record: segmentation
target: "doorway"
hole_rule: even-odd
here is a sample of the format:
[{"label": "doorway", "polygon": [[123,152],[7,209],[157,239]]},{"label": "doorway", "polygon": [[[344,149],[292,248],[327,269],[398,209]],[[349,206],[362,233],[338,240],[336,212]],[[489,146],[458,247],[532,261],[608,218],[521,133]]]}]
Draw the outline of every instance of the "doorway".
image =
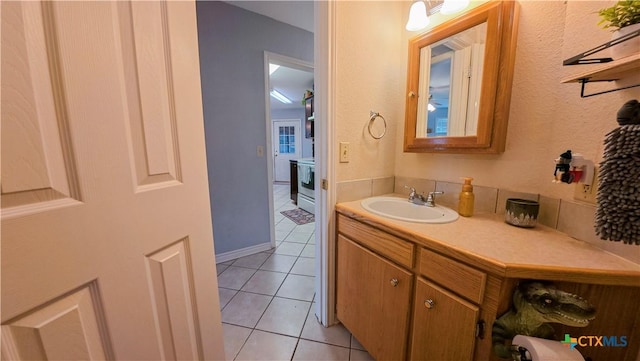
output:
[{"label": "doorway", "polygon": [[291,172],[290,161],[299,159],[301,156],[301,146],[300,131],[301,119],[272,119],[272,136],[273,144],[274,182],[279,183],[286,183],[291,181]]},{"label": "doorway", "polygon": [[[300,158],[313,158],[313,138],[302,137],[300,130],[304,125],[305,117],[304,98],[307,93],[313,91],[314,83],[314,69],[311,63],[290,57],[265,51],[264,55],[265,77],[266,115],[267,138],[268,186],[271,191],[269,195],[270,227],[272,247],[276,247],[276,216],[274,208],[274,194],[277,190],[273,187],[276,183],[283,184],[289,183],[291,178],[285,179],[282,174],[289,175],[290,161]],[[297,118],[297,135],[295,139],[299,141],[299,154],[287,157],[283,155],[280,148],[281,140],[286,144],[288,151],[291,140],[288,136],[280,138],[280,129],[276,137],[275,129],[283,125],[285,134],[287,130],[285,123]],[[285,98],[275,95],[274,90]],[[279,166],[280,172],[276,170]],[[290,200],[295,203],[295,199]]]}]

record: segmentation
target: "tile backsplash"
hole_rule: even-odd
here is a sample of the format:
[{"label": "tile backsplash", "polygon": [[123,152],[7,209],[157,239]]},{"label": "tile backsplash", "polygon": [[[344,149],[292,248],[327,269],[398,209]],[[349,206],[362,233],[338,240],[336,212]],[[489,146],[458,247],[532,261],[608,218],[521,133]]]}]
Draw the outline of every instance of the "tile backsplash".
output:
[{"label": "tile backsplash", "polygon": [[[520,198],[538,201],[540,205],[538,223],[555,229],[568,235],[573,238],[583,241],[636,263],[640,264],[640,246],[634,245],[627,245],[620,242],[603,241],[595,234],[594,223],[596,209],[595,205],[580,202],[550,198],[539,194],[519,192],[503,189],[474,185],[475,202],[474,207],[474,213],[483,213],[488,212],[501,214],[505,212],[506,198]],[[402,177],[399,176],[338,182],[337,187],[337,202],[343,202],[352,201],[369,197],[393,193],[409,195],[409,191],[404,185],[415,188],[418,193],[427,193],[433,191],[444,191],[443,195],[437,196],[436,202],[450,208],[457,209],[458,198],[462,184],[417,178]]]}]

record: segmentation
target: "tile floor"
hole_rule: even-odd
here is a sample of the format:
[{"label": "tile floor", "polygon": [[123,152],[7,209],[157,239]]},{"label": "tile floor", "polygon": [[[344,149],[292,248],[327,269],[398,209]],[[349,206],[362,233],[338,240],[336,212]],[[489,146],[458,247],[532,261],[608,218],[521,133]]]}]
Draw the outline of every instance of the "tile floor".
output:
[{"label": "tile floor", "polygon": [[370,356],[342,325],[325,328],[316,319],[314,313],[315,251],[314,224],[297,225],[282,215],[281,211],[296,208],[289,198],[289,185],[274,185],[274,200],[276,231],[276,248],[271,250],[217,264],[219,291],[222,315],[226,360],[373,360]]}]

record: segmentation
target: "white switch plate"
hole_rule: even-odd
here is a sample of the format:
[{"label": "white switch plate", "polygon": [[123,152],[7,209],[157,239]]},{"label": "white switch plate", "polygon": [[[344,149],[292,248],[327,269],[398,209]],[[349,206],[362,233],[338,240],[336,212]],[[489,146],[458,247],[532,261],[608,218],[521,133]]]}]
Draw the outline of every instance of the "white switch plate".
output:
[{"label": "white switch plate", "polygon": [[350,156],[349,143],[347,142],[340,142],[340,148],[339,146],[340,156],[340,162],[342,163],[346,163],[350,161]]},{"label": "white switch plate", "polygon": [[264,147],[262,146],[257,146],[257,156],[260,157],[264,156]]}]

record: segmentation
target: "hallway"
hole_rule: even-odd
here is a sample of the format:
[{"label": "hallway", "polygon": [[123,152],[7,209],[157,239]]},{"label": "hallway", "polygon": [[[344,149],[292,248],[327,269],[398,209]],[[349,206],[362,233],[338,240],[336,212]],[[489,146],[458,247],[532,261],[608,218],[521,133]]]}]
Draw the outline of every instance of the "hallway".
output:
[{"label": "hallway", "polygon": [[274,185],[276,248],[271,250],[221,263],[217,267],[226,356],[228,360],[373,360],[370,356],[342,325],[326,328],[317,322],[314,313],[315,252],[314,223],[298,225],[282,215],[281,211],[297,208],[289,198],[289,185]]}]

